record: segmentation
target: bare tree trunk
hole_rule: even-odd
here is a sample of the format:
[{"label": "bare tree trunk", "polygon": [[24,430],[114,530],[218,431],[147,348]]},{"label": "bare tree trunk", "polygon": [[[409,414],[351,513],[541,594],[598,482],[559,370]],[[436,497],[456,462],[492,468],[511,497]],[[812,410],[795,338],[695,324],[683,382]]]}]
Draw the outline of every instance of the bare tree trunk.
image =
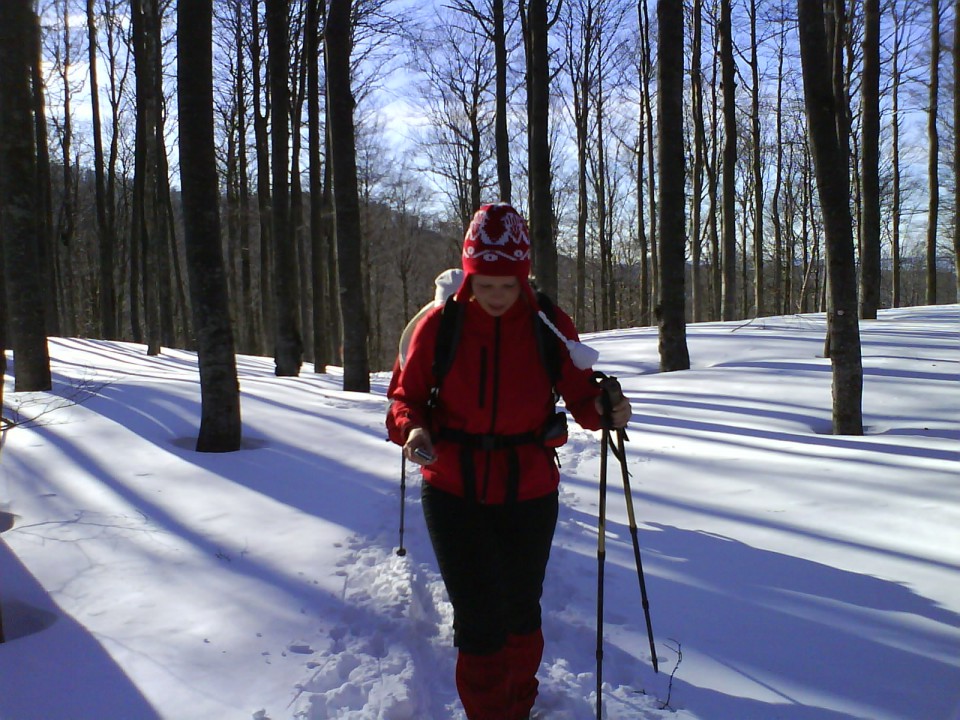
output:
[{"label": "bare tree trunk", "polygon": [[30,76],[32,61],[29,44],[21,39],[31,37],[35,20],[32,0],[4,0],[0,5],[0,233],[3,246],[3,267],[11,344],[16,360],[15,391],[44,391],[52,388],[50,365],[44,321],[42,271],[37,252],[36,240],[39,229],[37,219],[35,132],[33,121]]},{"label": "bare tree trunk", "polygon": [[177,7],[178,59],[178,109],[180,145],[180,163],[185,236],[194,321],[197,337],[202,406],[199,433],[196,449],[200,452],[227,452],[239,449],[241,444],[240,402],[226,278],[221,247],[219,211],[219,188],[215,152],[213,109],[212,26],[212,0],[179,0]]},{"label": "bare tree trunk", "polygon": [[691,97],[694,132],[693,148],[694,152],[694,165],[692,173],[691,230],[691,282],[692,318],[694,322],[700,322],[703,318],[703,300],[701,284],[701,272],[702,253],[701,230],[702,226],[701,217],[703,194],[703,185],[705,140],[703,116],[702,53],[702,0],[694,0],[692,25],[693,37],[691,68]]},{"label": "bare tree trunk", "polygon": [[[831,53],[826,36],[823,8],[817,3],[798,0],[799,28],[805,102],[827,245],[828,282],[830,295],[829,322],[830,354],[833,371],[833,429],[835,434],[863,435],[861,406],[863,379],[857,311],[856,278],[852,222],[849,201],[849,153],[846,146],[844,101],[832,79],[837,76],[831,70],[831,62],[840,56],[839,43],[834,46],[835,53]],[[835,0],[841,10],[843,0]]]},{"label": "bare tree trunk", "polygon": [[722,294],[721,319],[727,321],[735,319],[736,315],[736,221],[735,214],[736,192],[737,131],[736,122],[736,95],[735,64],[733,54],[731,16],[731,0],[720,0],[721,16],[719,30],[722,79],[724,141],[722,167],[722,246],[721,250],[722,280]]},{"label": "bare tree trunk", "polygon": [[892,70],[891,75],[892,84],[891,99],[891,170],[892,178],[891,219],[892,291],[891,306],[895,308],[901,307],[901,270],[900,247],[901,196],[899,90],[902,81],[900,67],[903,26],[902,19],[895,6],[891,13],[894,21],[893,48],[891,55]]},{"label": "bare tree trunk", "polygon": [[509,144],[507,102],[507,53],[505,29],[504,0],[492,0],[493,16],[493,34],[496,71],[495,87],[496,103],[495,135],[498,182],[501,202],[511,203],[512,189]]},{"label": "bare tree trunk", "polygon": [[600,288],[601,300],[601,329],[609,329],[614,327],[614,299],[615,279],[613,270],[612,239],[609,229],[609,216],[607,204],[607,176],[608,172],[605,153],[604,140],[603,90],[601,80],[602,76],[599,65],[601,58],[598,52],[597,82],[595,103],[597,111],[596,131],[597,137],[596,176],[596,190],[598,247],[600,254],[601,276]]},{"label": "bare tree trunk", "polygon": [[[812,275],[813,264],[808,251],[810,231],[812,187],[812,174],[809,167],[809,152],[801,151],[799,189],[799,203],[795,199],[791,203],[786,214],[787,237],[784,280],[784,295],[792,302],[795,284],[792,265],[797,259],[797,238],[793,231],[795,216],[799,211],[801,227],[799,239],[801,243],[802,282],[800,284],[796,302],[797,312],[803,313],[808,311],[807,279]],[[791,167],[797,167],[793,158],[793,149],[791,148]],[[793,179],[788,174],[788,187],[793,186]]]},{"label": "bare tree trunk", "polygon": [[[121,0],[112,0],[107,6],[105,17],[106,21],[107,59],[109,70],[109,97],[111,112],[111,131],[110,144],[106,166],[106,212],[109,237],[117,244],[117,198],[116,185],[120,135],[120,108],[129,60],[124,67],[122,75],[118,77],[120,70],[120,42],[118,36],[117,8]],[[123,337],[121,304],[123,293],[121,288],[115,288],[115,314],[114,323],[118,337]],[[123,261],[115,261],[120,270],[121,284],[123,276]]]},{"label": "bare tree trunk", "polygon": [[271,114],[269,94],[261,78],[263,50],[261,42],[259,15],[260,0],[251,0],[251,74],[253,82],[254,129],[257,166],[257,195],[259,222],[260,268],[259,276],[260,286],[260,320],[262,351],[266,354],[271,354],[275,330],[273,280],[273,257],[271,192],[270,185],[271,172],[267,118]]},{"label": "bare tree trunk", "polygon": [[302,47],[299,53],[300,58],[294,58],[291,67],[291,75],[298,77],[297,91],[292,99],[290,116],[292,145],[291,152],[290,190],[291,206],[291,231],[293,235],[297,262],[299,291],[298,296],[299,322],[304,358],[313,363],[313,339],[310,256],[308,250],[304,219],[304,208],[300,161],[302,144],[302,129],[303,107],[306,95],[307,68]]},{"label": "bare tree trunk", "polygon": [[[8,368],[6,353],[8,342],[7,334],[8,320],[6,297],[6,289],[3,254],[3,241],[0,237],[0,424],[2,424],[2,412],[3,404],[2,400],[4,381],[4,376]],[[4,172],[1,165],[0,167],[0,173]],[[0,217],[0,223],[4,222]]]},{"label": "bare tree trunk", "polygon": [[49,152],[45,100],[39,18],[32,12],[33,20],[31,30],[31,81],[36,150],[37,193],[38,199],[38,249],[43,283],[48,289],[43,298],[44,317],[48,335],[61,336],[58,299],[56,289],[55,253],[52,210],[51,168]]},{"label": "bare tree trunk", "polygon": [[548,38],[548,0],[521,0],[527,63],[527,97],[529,164],[529,215],[533,268],[540,289],[551,297],[557,297],[558,279],[557,249],[555,244],[549,141],[549,96],[550,80]]},{"label": "bare tree trunk", "polygon": [[327,295],[329,342],[328,354],[334,364],[343,364],[343,315],[341,298],[338,250],[336,236],[336,211],[334,205],[331,135],[330,130],[331,125],[329,117],[330,105],[328,101],[327,106],[327,130],[325,134],[326,160],[324,168],[322,212],[322,228],[326,258],[328,297]]},{"label": "bare tree trunk", "polygon": [[275,325],[274,345],[275,373],[279,376],[298,376],[302,360],[303,347],[299,326],[298,284],[295,238],[290,226],[289,175],[289,119],[290,97],[288,82],[289,78],[289,4],[288,0],[265,0],[269,53],[269,76],[272,101],[271,160],[273,185],[272,232],[275,252],[274,275]]},{"label": "bare tree trunk", "polygon": [[254,353],[258,347],[257,339],[260,335],[258,319],[260,315],[253,292],[253,274],[250,229],[250,191],[248,173],[248,159],[246,143],[246,108],[242,105],[238,110],[238,135],[241,140],[238,144],[238,205],[239,221],[240,279],[239,304],[243,318],[241,325],[243,352]]},{"label": "bare tree trunk", "polygon": [[861,78],[862,108],[861,176],[862,188],[860,230],[860,282],[859,317],[866,319],[876,319],[880,301],[881,263],[880,231],[881,227],[879,162],[880,116],[880,15],[879,0],[864,0],[863,6],[865,29],[863,44],[863,69]]},{"label": "bare tree trunk", "polygon": [[329,114],[338,256],[344,327],[344,390],[369,392],[369,366],[367,354],[368,319],[364,302],[361,263],[361,233],[353,114],[354,98],[350,81],[351,33],[350,16],[351,0],[330,0],[325,31],[327,76],[327,98]]},{"label": "bare tree trunk", "polygon": [[740,254],[740,263],[739,270],[740,277],[738,285],[740,291],[739,306],[740,310],[739,317],[745,317],[749,316],[750,305],[749,278],[749,259],[750,255],[747,244],[749,235],[750,201],[750,195],[749,188],[745,188],[744,192],[740,194],[739,199],[740,206],[738,215],[740,219],[740,235],[743,239],[743,245]]},{"label": "bare tree trunk", "polygon": [[324,15],[323,0],[307,0],[305,60],[308,70],[307,92],[308,122],[309,197],[312,298],[312,311],[314,371],[318,373],[326,372],[326,366],[330,362],[327,299],[328,295],[323,210],[323,178],[321,160],[321,150],[324,140],[321,128],[320,88],[320,32]]},{"label": "bare tree trunk", "polygon": [[657,13],[659,26],[658,101],[660,192],[661,264],[659,335],[660,368],[663,372],[689,369],[690,363],[685,331],[685,260],[686,232],[684,212],[685,164],[683,138],[683,57],[684,49],[682,5],[672,0],[658,0]]},{"label": "bare tree trunk", "polygon": [[[714,80],[711,84],[711,123],[710,127],[711,139],[710,145],[711,149],[710,157],[706,165],[707,174],[709,207],[708,216],[708,227],[712,265],[710,269],[711,309],[710,319],[720,319],[723,300],[722,254],[720,236],[720,209],[719,188],[720,156],[719,121],[720,105],[717,84]],[[720,52],[719,41],[719,33],[713,32],[712,75],[714,79],[718,76]],[[714,4],[714,14],[712,18],[715,26],[719,24],[719,19],[716,14],[716,4]]]},{"label": "bare tree trunk", "polygon": [[[651,31],[648,13],[648,2],[640,2],[638,6],[638,18],[641,43],[641,101],[646,119],[646,139],[648,168],[647,173],[647,196],[650,227],[648,248],[650,269],[649,276],[649,297],[653,305],[658,304],[660,291],[659,286],[661,275],[659,265],[660,261],[655,157],[654,146],[654,116],[652,95],[650,91],[653,77],[653,62],[650,39]],[[651,322],[648,313],[647,322]]]},{"label": "bare tree trunk", "polygon": [[639,321],[641,325],[651,325],[650,298],[650,283],[648,254],[649,246],[645,224],[646,222],[644,210],[645,200],[645,176],[644,171],[645,155],[645,133],[643,112],[641,109],[637,132],[636,173],[636,190],[637,236],[640,271],[639,272]]},{"label": "bare tree trunk", "polygon": [[249,166],[247,146],[248,110],[248,79],[246,65],[244,26],[245,17],[242,11],[242,0],[235,0],[234,13],[234,24],[236,61],[235,96],[237,119],[237,176],[239,252],[240,256],[240,283],[239,298],[235,300],[239,309],[237,326],[240,330],[240,344],[242,352],[255,353],[259,348],[259,324],[260,312],[254,298],[250,229],[250,205]]},{"label": "bare tree trunk", "polygon": [[[754,279],[754,301],[756,317],[765,315],[764,300],[764,258],[763,251],[764,229],[764,196],[762,158],[762,145],[760,115],[760,99],[757,24],[757,0],[751,0],[749,5],[751,34],[751,57],[750,62],[752,78],[751,99],[752,140],[753,146],[754,222],[753,235]],[[744,314],[750,314],[745,303]]]},{"label": "bare tree trunk", "polygon": [[468,149],[469,157],[470,218],[478,210],[481,204],[481,180],[480,176],[482,140],[480,130],[480,118],[478,105],[474,104],[470,109],[468,117],[470,132]]},{"label": "bare tree trunk", "polygon": [[[158,234],[159,242],[158,253],[159,313],[162,344],[169,347],[177,345],[177,334],[175,326],[176,309],[180,308],[181,328],[181,338],[184,342],[191,337],[188,301],[185,294],[187,290],[177,251],[176,225],[169,180],[170,175],[164,139],[164,115],[160,114],[157,130],[157,147]],[[157,56],[157,79],[161,77],[161,58]],[[162,82],[156,91],[162,105]]]},{"label": "bare tree trunk", "polygon": [[957,302],[960,302],[960,181],[956,180],[960,177],[960,79],[960,31],[960,3],[954,0],[954,38],[952,52],[954,74],[953,93],[954,136],[953,150],[954,186],[954,216],[953,243],[956,292]]},{"label": "bare tree trunk", "polygon": [[88,49],[94,156],[96,219],[99,247],[99,286],[97,295],[99,312],[100,333],[104,339],[117,339],[116,319],[116,304],[113,277],[114,251],[114,241],[110,233],[106,210],[107,203],[104,174],[104,160],[100,117],[99,88],[97,73],[97,30],[94,0],[86,0],[86,14],[88,37]]},{"label": "bare tree trunk", "polygon": [[139,208],[134,214],[136,228],[135,243],[139,237],[144,256],[142,265],[147,351],[148,355],[159,355],[161,348],[160,305],[160,266],[161,240],[159,222],[158,193],[158,128],[160,116],[160,99],[157,95],[159,80],[156,75],[158,70],[160,20],[157,0],[133,0],[132,21],[136,76],[137,125],[135,186],[134,203]]},{"label": "bare tree trunk", "polygon": [[74,168],[73,147],[74,140],[73,117],[73,89],[69,73],[74,61],[72,36],[70,20],[73,16],[67,2],[63,0],[63,4],[59,6],[63,28],[63,57],[57,57],[57,69],[63,89],[63,114],[60,135],[61,195],[56,224],[56,241],[52,245],[55,285],[60,313],[57,321],[61,326],[60,330],[67,335],[77,335],[78,309],[76,299],[70,296],[75,286],[74,277],[75,267],[72,256],[78,254],[75,242],[77,203],[76,183],[80,167]]},{"label": "bare tree trunk", "polygon": [[774,228],[773,287],[774,302],[772,306],[775,312],[780,312],[784,308],[789,306],[789,297],[784,291],[783,274],[783,227],[781,218],[780,199],[783,182],[783,91],[786,23],[783,23],[780,33],[780,41],[778,47],[778,65],[775,121],[776,125],[776,171],[772,201],[772,220]]},{"label": "bare tree trunk", "polygon": [[577,252],[577,276],[574,320],[580,327],[585,320],[586,284],[586,238],[589,213],[588,177],[588,147],[590,116],[590,88],[592,81],[592,59],[594,52],[594,23],[592,3],[587,2],[584,16],[571,16],[571,27],[568,31],[568,55],[570,59],[570,77],[572,93],[573,116],[577,150],[577,219],[576,230]]},{"label": "bare tree trunk", "polygon": [[930,26],[931,41],[930,48],[930,68],[928,122],[929,149],[928,162],[929,181],[928,186],[929,198],[926,243],[926,292],[925,301],[929,306],[937,303],[937,227],[939,219],[939,136],[937,115],[939,100],[939,69],[941,49],[940,38],[940,0],[930,0],[931,21]]},{"label": "bare tree trunk", "polygon": [[[240,224],[239,195],[238,145],[243,143],[239,141],[237,100],[234,94],[232,107],[220,110],[226,145],[223,162],[224,214],[222,221],[226,228],[224,240],[225,263],[227,270],[228,293],[231,300],[230,313],[234,321],[235,334],[242,339],[245,314],[240,304],[241,300],[238,284],[238,257]],[[236,86],[236,78],[234,78],[234,89]]]}]

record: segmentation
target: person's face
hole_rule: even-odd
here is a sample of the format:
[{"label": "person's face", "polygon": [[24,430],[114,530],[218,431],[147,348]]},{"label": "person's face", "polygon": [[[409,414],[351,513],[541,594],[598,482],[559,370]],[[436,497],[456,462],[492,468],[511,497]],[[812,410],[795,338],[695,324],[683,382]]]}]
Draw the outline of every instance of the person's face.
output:
[{"label": "person's face", "polygon": [[521,290],[520,280],[513,276],[496,276],[474,275],[472,279],[472,288],[474,297],[483,310],[493,317],[498,317],[506,313],[519,298]]}]

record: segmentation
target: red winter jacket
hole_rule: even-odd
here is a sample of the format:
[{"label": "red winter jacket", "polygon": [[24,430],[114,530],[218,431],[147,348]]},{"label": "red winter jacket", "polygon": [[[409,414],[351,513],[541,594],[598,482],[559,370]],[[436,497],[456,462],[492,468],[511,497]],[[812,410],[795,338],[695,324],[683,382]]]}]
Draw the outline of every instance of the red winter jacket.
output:
[{"label": "red winter jacket", "polygon": [[[519,478],[516,499],[525,500],[540,497],[556,490],[560,481],[554,451],[535,442],[491,450],[467,447],[453,439],[444,439],[444,428],[476,435],[509,436],[541,431],[555,409],[549,376],[537,348],[533,312],[524,295],[500,318],[491,317],[474,301],[467,302],[455,357],[440,387],[438,408],[428,412],[427,401],[435,382],[432,370],[442,307],[435,308],[422,319],[413,336],[404,368],[394,391],[387,421],[390,439],[402,446],[411,428],[430,426],[437,460],[422,469],[424,480],[438,489],[464,497],[466,486],[473,485],[478,502],[504,503],[508,496],[508,478]],[[562,366],[557,388],[577,423],[590,430],[600,429],[601,420],[593,401],[601,392],[590,380],[591,371],[576,368],[563,348]],[[578,339],[571,319],[558,307],[554,322],[567,338]]]}]

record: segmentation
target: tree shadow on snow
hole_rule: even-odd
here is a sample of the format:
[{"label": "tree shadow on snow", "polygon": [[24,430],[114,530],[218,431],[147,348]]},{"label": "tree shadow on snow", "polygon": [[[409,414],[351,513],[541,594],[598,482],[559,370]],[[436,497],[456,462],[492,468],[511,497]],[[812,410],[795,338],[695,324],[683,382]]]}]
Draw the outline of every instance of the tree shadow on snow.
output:
[{"label": "tree shadow on snow", "polygon": [[[960,615],[912,591],[906,585],[755,547],[715,534],[650,523],[640,533],[641,550],[661,673],[652,673],[629,528],[609,521],[605,570],[606,616],[611,629],[622,624],[620,636],[636,638],[635,657],[617,661],[638,678],[630,683],[663,700],[676,655],[666,649],[679,643],[684,659],[673,681],[671,706],[711,720],[848,720],[867,718],[951,718],[959,703],[957,640]],[[545,608],[570,602],[574,582],[595,584],[588,590],[579,585],[577,595],[596,603],[596,560],[583,553],[583,525],[595,525],[595,518],[583,518],[579,508],[563,509],[545,597]],[[573,617],[590,618],[595,608],[580,607]]]},{"label": "tree shadow on snow", "polygon": [[[58,446],[59,451],[87,476],[142,513],[144,522],[189,544],[203,557],[226,557],[223,571],[271,586],[300,605],[322,631],[327,628],[339,638],[348,633],[356,646],[411,642],[417,623],[395,618],[391,597],[379,605],[375,597],[361,604],[312,580],[318,568],[306,568],[298,574],[293,566],[280,564],[254,553],[236,553],[211,536],[199,521],[190,521],[138,488],[137,478],[119,477],[108,464],[91,455],[82,443],[54,432],[54,428],[39,426],[32,431]],[[210,469],[226,479],[337,525],[345,535],[356,534],[341,552],[345,562],[357,562],[355,549],[370,546],[392,555],[398,517],[398,493],[395,485],[299,447],[271,441],[266,451],[213,454],[194,453],[198,465],[212,464]],[[433,560],[421,513],[415,507],[417,478],[410,477],[407,516],[407,546],[411,561]],[[64,499],[68,508],[79,505],[68,478],[45,478],[43,488]],[[127,717],[148,720],[156,715],[119,712],[85,715],[77,713],[77,719]],[[283,530],[274,518],[264,517],[261,525],[251,529],[251,536]],[[432,706],[428,716],[441,717],[435,713],[439,701],[422,691],[416,702]],[[341,584],[356,581],[349,566],[343,566]],[[441,685],[447,691],[446,703],[455,699],[450,666],[451,681]],[[51,645],[51,654],[62,655],[62,639]],[[76,693],[96,694],[98,685],[92,684]],[[432,668],[432,655],[425,655],[424,667]],[[322,655],[337,654],[344,650],[327,650]],[[431,647],[418,639],[414,647]],[[36,717],[63,717],[51,712]],[[247,599],[234,597],[233,602],[244,603]],[[78,658],[89,651],[81,647]],[[87,520],[78,516],[75,521],[81,524]],[[171,445],[171,451],[186,452]],[[258,654],[252,662],[263,662]],[[304,482],[305,473],[313,480]],[[8,707],[4,698],[0,708]],[[291,695],[300,695],[291,687]]]},{"label": "tree shadow on snow", "polygon": [[6,642],[0,645],[0,718],[70,718],[74,720],[100,720],[108,718],[160,719],[159,715],[101,644],[89,631],[60,609],[5,543],[0,539],[0,599]]}]

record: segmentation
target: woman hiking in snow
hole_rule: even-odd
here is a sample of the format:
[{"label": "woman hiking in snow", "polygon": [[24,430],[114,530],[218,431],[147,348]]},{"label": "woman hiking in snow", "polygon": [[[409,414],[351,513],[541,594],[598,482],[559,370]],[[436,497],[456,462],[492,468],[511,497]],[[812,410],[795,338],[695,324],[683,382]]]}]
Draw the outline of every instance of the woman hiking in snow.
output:
[{"label": "woman hiking in snow", "polygon": [[[543,654],[540,599],[547,562],[558,515],[558,471],[555,449],[566,441],[564,414],[555,412],[555,389],[579,425],[592,430],[601,429],[601,391],[591,380],[591,370],[578,368],[537,315],[550,300],[536,294],[529,283],[530,243],[526,222],[510,205],[483,205],[475,214],[465,237],[462,254],[463,280],[450,304],[430,310],[415,329],[387,419],[391,439],[402,446],[406,458],[423,466],[422,505],[431,540],[454,613],[454,643],[458,648],[456,683],[468,720],[521,720],[528,718],[537,694],[537,673]],[[553,324],[571,343],[577,339],[573,323],[565,313],[551,306]],[[612,428],[624,428],[632,412],[625,397],[613,407],[607,424]]]}]

